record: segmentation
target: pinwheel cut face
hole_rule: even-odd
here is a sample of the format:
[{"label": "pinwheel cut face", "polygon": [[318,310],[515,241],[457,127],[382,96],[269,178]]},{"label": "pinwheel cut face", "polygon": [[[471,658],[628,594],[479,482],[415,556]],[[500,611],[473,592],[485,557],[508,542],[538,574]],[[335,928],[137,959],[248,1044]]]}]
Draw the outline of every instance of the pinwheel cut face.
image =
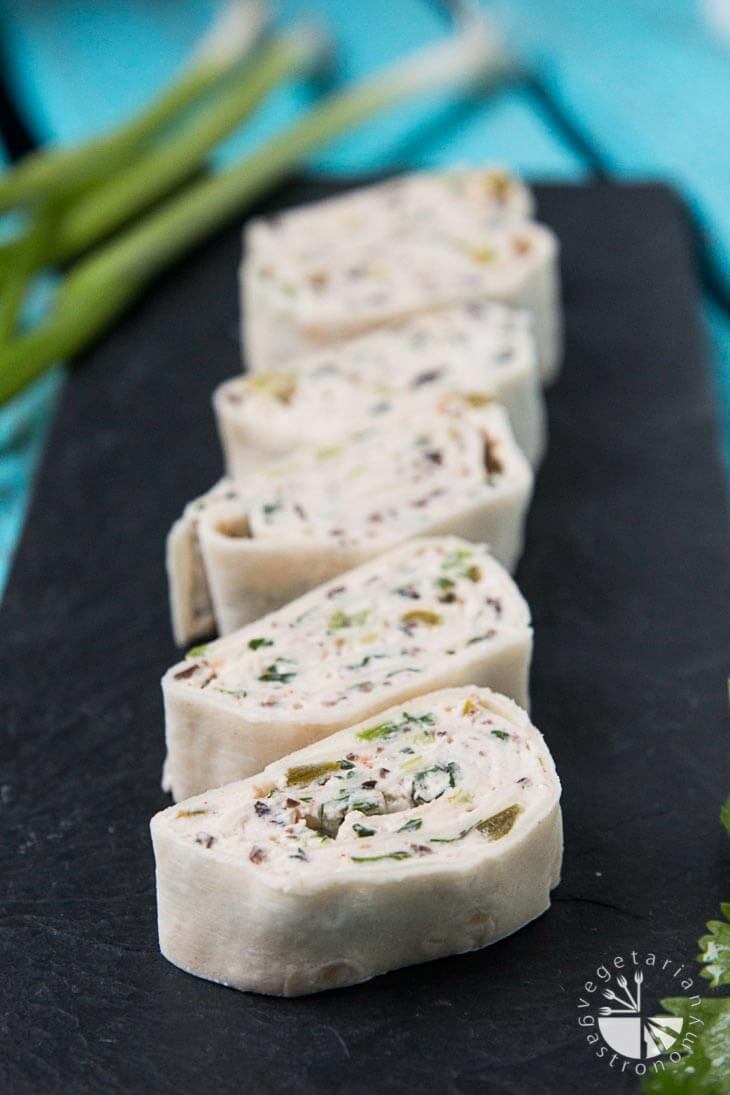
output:
[{"label": "pinwheel cut face", "polygon": [[378,561],[336,579],[302,611],[292,614],[284,610],[207,649],[176,671],[175,682],[188,689],[201,691],[252,717],[298,716],[303,708],[345,713],[350,705],[362,711],[362,694],[387,696],[394,685],[426,675],[456,655],[487,652],[529,628],[529,613],[517,590],[483,545],[470,545],[453,537],[405,545],[387,565]]},{"label": "pinwheel cut face", "polygon": [[[386,544],[453,518],[454,514],[500,498],[529,474],[515,445],[503,409],[494,405],[472,406],[456,393],[435,401],[431,396],[413,401],[407,409],[381,423],[350,434],[342,441],[270,463],[240,487],[247,515],[245,535],[258,539],[305,538],[310,542],[335,543],[341,547],[371,543]],[[230,535],[230,519],[226,517],[217,527]]]},{"label": "pinwheel cut face", "polygon": [[[251,535],[261,538],[295,535],[314,535],[336,540],[387,539],[394,537],[393,528],[421,527],[453,511],[455,496],[463,506],[475,504],[487,496],[494,479],[485,474],[483,434],[476,428],[457,428],[446,422],[425,422],[422,431],[405,432],[401,426],[351,439],[349,444],[319,450],[318,457],[323,466],[331,461],[331,467],[312,468],[308,478],[290,480],[278,487],[272,470],[270,484],[258,484],[249,511]],[[347,517],[347,536],[340,528]],[[374,446],[379,450],[374,460]]]},{"label": "pinwheel cut face", "polygon": [[367,872],[374,865],[407,870],[417,863],[441,863],[486,854],[500,842],[518,838],[522,826],[530,826],[555,794],[556,778],[542,741],[525,718],[510,717],[513,705],[492,704],[479,692],[458,691],[423,698],[394,716],[345,732],[307,752],[301,763],[272,765],[262,776],[183,804],[174,820],[179,833],[208,851],[215,849],[253,865],[272,878],[321,872]]},{"label": "pinwheel cut face", "polygon": [[421,238],[453,232],[469,232],[492,224],[508,216],[517,218],[528,217],[534,212],[531,194],[520,180],[499,168],[421,173],[404,176],[293,210],[253,225],[249,235],[249,249],[295,248],[302,258],[315,261],[337,249],[342,250],[342,239],[347,238],[349,248],[365,242]]},{"label": "pinwheel cut face", "polygon": [[387,258],[384,262],[382,243],[375,237],[361,243],[354,252],[332,238],[323,241],[315,252],[309,247],[280,252],[267,251],[252,258],[249,274],[253,287],[265,294],[271,302],[297,315],[307,329],[317,333],[335,330],[342,336],[383,321],[423,310],[503,292],[505,286],[516,286],[538,265],[544,262],[549,246],[542,230],[530,221],[486,226],[476,231],[471,224],[449,226],[449,230],[420,235],[405,234],[391,238]]},{"label": "pinwheel cut face", "polygon": [[486,404],[502,381],[536,368],[529,315],[483,299],[416,316],[377,330],[328,350],[305,355],[277,369],[239,377],[225,383],[218,397],[231,415],[256,423],[263,414],[280,428],[296,417],[300,431],[308,435],[325,425],[332,434],[347,422],[381,420],[399,395],[438,391],[461,391]]}]

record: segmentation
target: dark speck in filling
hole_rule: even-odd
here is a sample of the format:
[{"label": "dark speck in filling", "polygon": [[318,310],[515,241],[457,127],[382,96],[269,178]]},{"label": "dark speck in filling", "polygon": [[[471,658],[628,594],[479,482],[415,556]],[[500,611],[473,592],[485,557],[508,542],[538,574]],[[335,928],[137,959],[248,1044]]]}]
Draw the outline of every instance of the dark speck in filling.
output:
[{"label": "dark speck in filling", "polygon": [[404,586],[394,590],[397,594],[405,598],[412,599],[420,599],[420,593],[411,586]]},{"label": "dark speck in filling", "polygon": [[262,817],[267,815],[271,813],[270,807],[265,803],[261,801],[256,801],[254,807],[255,812],[257,816]]},{"label": "dark speck in filling", "polygon": [[194,664],[174,674],[174,679],[178,680],[187,679],[191,677],[196,671],[199,668],[198,664]]},{"label": "dark speck in filling", "polygon": [[377,781],[376,779],[366,781],[361,784],[362,788],[367,789],[372,789],[376,787]]},{"label": "dark speck in filling", "polygon": [[439,378],[442,373],[438,370],[434,370],[418,374],[413,380],[411,386],[416,387],[431,383]]},{"label": "dark speck in filling", "polygon": [[495,440],[489,437],[485,437],[484,446],[484,458],[486,470],[489,475],[496,475],[501,473],[504,469],[503,463],[498,456],[496,450],[497,446]]}]

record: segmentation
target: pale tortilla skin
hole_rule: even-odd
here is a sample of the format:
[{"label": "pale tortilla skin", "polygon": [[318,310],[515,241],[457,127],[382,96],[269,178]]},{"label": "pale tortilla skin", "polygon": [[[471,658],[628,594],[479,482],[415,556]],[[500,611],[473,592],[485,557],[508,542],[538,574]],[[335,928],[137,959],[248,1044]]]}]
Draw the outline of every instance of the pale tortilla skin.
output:
[{"label": "pale tortilla skin", "polygon": [[[512,933],[548,910],[551,890],[559,880],[562,851],[560,785],[544,741],[524,712],[509,700],[487,690],[463,688],[422,697],[415,711],[451,699],[459,704],[476,695],[531,740],[532,749],[538,752],[544,776],[526,812],[502,839],[444,846],[455,850],[400,862],[345,862],[328,871],[313,864],[276,876],[222,839],[204,833],[191,837],[197,826],[217,832],[207,817],[179,820],[180,812],[220,808],[265,793],[284,769],[342,755],[355,746],[362,723],[284,759],[253,778],[212,791],[156,815],[151,826],[156,861],[159,937],[163,955],[186,972],[241,990],[280,996],[296,996],[354,984],[406,965],[479,949]],[[382,717],[399,717],[398,707]]]}]

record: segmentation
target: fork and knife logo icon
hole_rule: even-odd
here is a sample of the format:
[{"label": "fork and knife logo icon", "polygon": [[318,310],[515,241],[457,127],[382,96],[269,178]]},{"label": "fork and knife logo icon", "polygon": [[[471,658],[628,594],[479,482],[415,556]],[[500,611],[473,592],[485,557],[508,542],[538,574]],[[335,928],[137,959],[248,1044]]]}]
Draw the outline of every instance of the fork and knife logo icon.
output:
[{"label": "fork and knife logo icon", "polygon": [[641,1011],[641,989],[644,978],[643,971],[640,969],[635,971],[633,977],[635,994],[630,990],[627,977],[622,974],[617,977],[617,983],[626,995],[622,998],[612,990],[605,987],[603,991],[604,998],[621,1005],[621,1007],[614,1008],[603,1006],[599,1008],[599,1014],[603,1016],[616,1015],[638,1015]]},{"label": "fork and knife logo icon", "polygon": [[606,986],[602,990],[603,998],[610,1002],[598,1008],[598,1027],[604,1040],[616,1052],[633,1059],[651,1059],[671,1051],[682,1034],[683,1020],[669,1015],[642,1015],[642,988],[644,981],[644,972],[640,968],[633,971],[632,985],[624,973],[616,976],[616,984],[620,992]]}]

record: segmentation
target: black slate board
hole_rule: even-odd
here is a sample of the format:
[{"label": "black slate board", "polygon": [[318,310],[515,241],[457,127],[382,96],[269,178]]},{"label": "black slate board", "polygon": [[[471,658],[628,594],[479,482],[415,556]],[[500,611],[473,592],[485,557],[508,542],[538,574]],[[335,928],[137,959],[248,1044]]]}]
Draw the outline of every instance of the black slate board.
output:
[{"label": "black slate board", "polygon": [[[682,207],[669,190],[658,186],[539,187],[540,212],[563,239],[568,349],[564,375],[550,395],[551,446],[540,474],[519,581],[533,608],[537,638],[533,678],[534,718],[548,738],[564,783],[565,875],[549,915],[485,952],[401,971],[357,988],[289,1002],[243,995],[186,976],[162,960],[156,948],[153,869],[146,819],[165,802],[158,785],[163,750],[158,677],[176,655],[169,636],[163,568],[163,536],[184,502],[220,472],[209,397],[215,383],[238,369],[236,283],[239,235],[232,230],[165,279],[73,375],[63,398],[2,613],[2,815],[0,932],[2,1024],[0,1088],[3,1092],[405,1092],[541,1092],[634,1090],[637,1084],[594,1059],[575,1022],[581,987],[601,962],[637,947],[691,962],[704,921],[730,893],[727,850],[717,822],[718,805],[730,787],[725,731],[725,662],[730,643],[730,548],[724,482]],[[327,193],[332,184],[295,184],[279,196],[280,205]]]}]

